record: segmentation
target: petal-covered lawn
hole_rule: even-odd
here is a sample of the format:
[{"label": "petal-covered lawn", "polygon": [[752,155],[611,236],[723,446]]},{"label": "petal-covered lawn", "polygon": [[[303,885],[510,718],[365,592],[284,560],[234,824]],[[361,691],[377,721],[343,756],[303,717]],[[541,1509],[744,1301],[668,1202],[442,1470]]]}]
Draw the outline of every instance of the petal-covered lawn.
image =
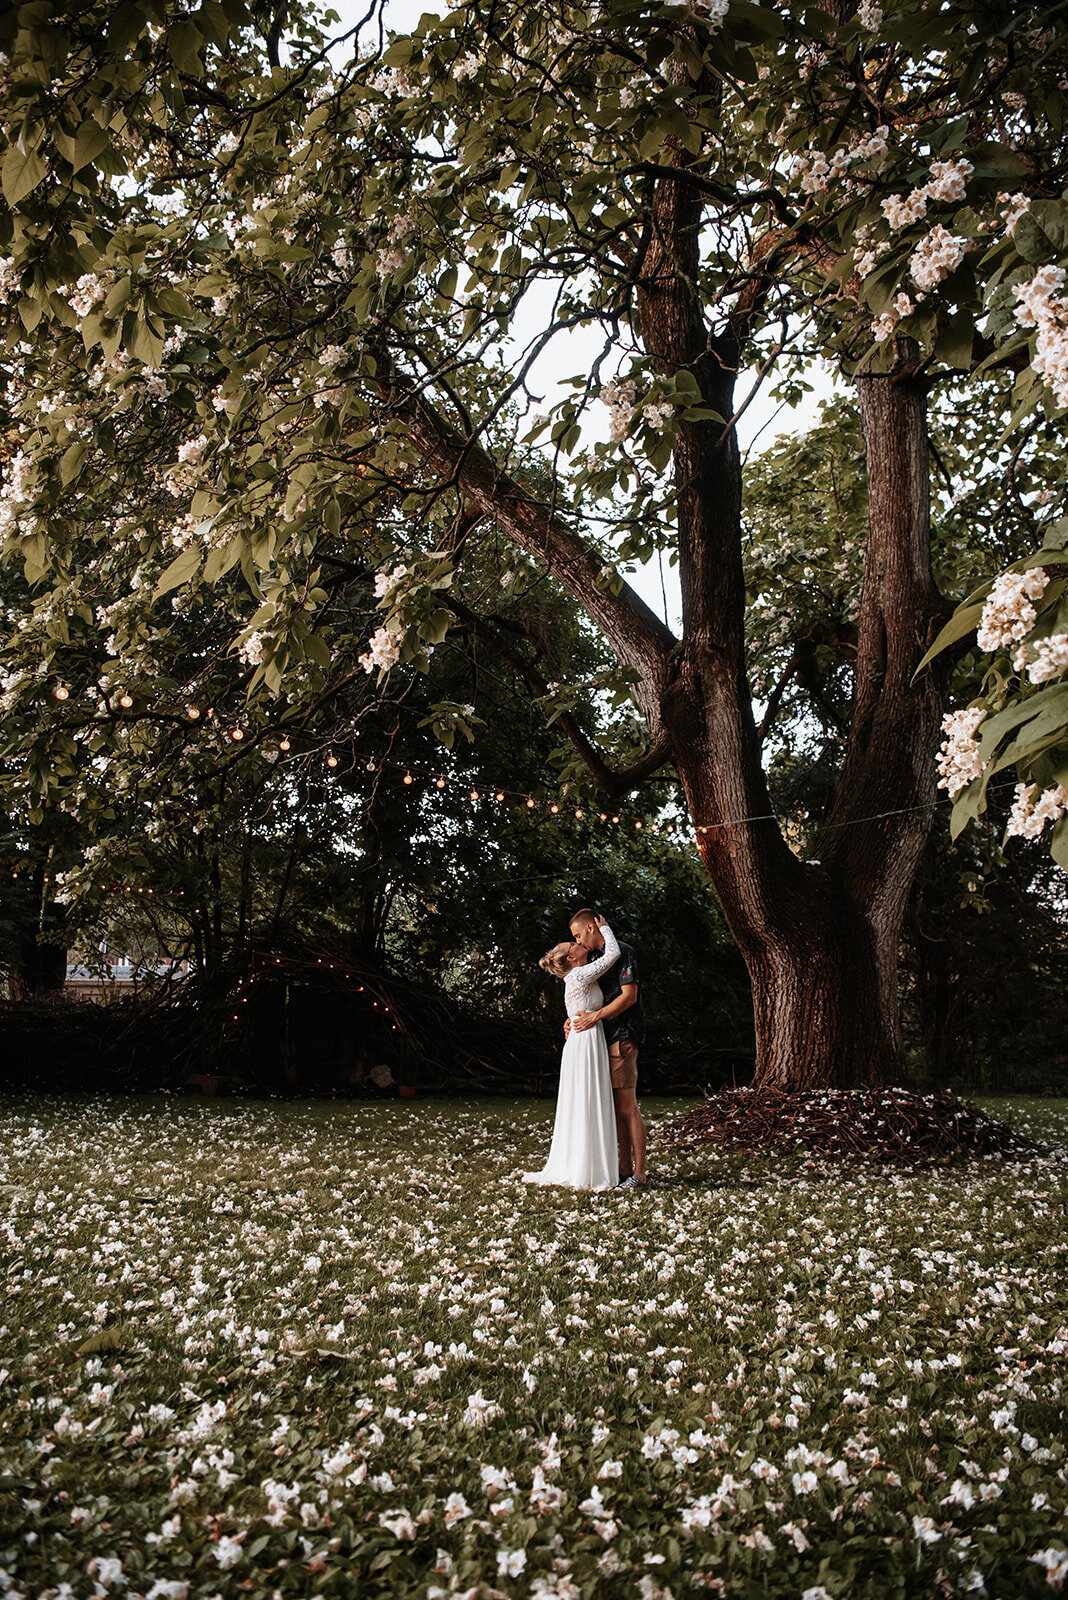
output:
[{"label": "petal-covered lawn", "polygon": [[[579,1195],[524,1187],[519,1174],[543,1161],[553,1113],[550,1102],[271,1103],[41,1097],[5,1100],[0,1165],[6,1292],[0,1331],[0,1596],[137,1596],[616,1596],[931,1597],[964,1593],[1002,1597],[1068,1594],[1064,1382],[1068,1337],[1064,1148],[1017,1165],[991,1160],[926,1172],[690,1153],[657,1160],[656,1124],[691,1102],[649,1102],[656,1185],[644,1194]],[[1057,1142],[1068,1134],[1068,1102],[1028,1101],[1008,1111],[1022,1130]]]}]

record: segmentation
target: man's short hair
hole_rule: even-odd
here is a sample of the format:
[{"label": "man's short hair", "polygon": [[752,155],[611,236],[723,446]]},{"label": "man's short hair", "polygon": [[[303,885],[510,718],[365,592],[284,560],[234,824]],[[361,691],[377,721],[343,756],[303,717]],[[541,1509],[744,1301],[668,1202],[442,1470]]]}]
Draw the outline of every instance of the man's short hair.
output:
[{"label": "man's short hair", "polygon": [[568,926],[571,927],[577,922],[586,923],[596,918],[597,914],[591,907],[583,907],[572,914],[568,921]]}]

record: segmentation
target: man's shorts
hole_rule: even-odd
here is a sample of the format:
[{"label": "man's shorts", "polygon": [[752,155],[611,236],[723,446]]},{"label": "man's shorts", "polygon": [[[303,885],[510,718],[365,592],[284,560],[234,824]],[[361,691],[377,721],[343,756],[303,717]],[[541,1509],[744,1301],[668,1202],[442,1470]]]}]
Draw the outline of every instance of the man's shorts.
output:
[{"label": "man's shorts", "polygon": [[614,1090],[629,1090],[636,1093],[638,1045],[632,1038],[626,1036],[608,1046],[611,1081],[611,1085]]}]

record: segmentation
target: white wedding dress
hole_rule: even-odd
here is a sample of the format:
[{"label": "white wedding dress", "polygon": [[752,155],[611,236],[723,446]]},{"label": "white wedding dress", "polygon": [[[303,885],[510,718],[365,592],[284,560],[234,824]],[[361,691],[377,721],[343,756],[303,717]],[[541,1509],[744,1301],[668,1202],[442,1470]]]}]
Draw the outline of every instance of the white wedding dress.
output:
[{"label": "white wedding dress", "polygon": [[[563,1050],[554,1129],[548,1160],[540,1172],[523,1174],[525,1182],[587,1190],[600,1190],[615,1187],[619,1181],[618,1156],[608,1051],[600,1021],[590,1028],[570,1031]],[[602,924],[605,952],[596,961],[570,969],[563,986],[568,1017],[600,1007],[604,998],[597,979],[619,959],[619,945],[610,928]]]}]

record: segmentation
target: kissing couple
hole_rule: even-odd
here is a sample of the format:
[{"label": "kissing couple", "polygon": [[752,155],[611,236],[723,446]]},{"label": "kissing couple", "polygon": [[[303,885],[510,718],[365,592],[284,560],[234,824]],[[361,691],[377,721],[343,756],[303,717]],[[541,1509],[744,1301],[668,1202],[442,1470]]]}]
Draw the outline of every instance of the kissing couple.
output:
[{"label": "kissing couple", "polygon": [[563,981],[567,1016],[555,1121],[548,1161],[539,1172],[523,1174],[525,1182],[587,1190],[619,1188],[642,1191],[646,1188],[646,1128],[636,1099],[638,1047],[644,1040],[644,1021],[636,956],[630,945],[620,943],[602,915],[585,907],[570,918],[571,939],[554,946],[538,964]]}]

